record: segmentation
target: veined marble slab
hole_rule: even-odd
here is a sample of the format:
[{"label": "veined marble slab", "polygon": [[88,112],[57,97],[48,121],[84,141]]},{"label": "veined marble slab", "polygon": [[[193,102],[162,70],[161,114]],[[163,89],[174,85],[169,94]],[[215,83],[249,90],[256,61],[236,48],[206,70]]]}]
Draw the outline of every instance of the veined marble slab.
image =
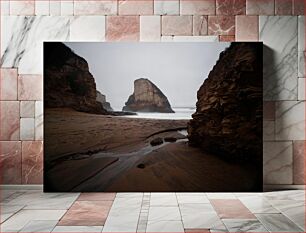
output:
[{"label": "veined marble slab", "polygon": [[264,142],[263,152],[264,152],[263,162],[264,166],[264,184],[293,184],[292,167],[293,167],[292,160],[293,162],[292,153],[292,141],[286,142]]},{"label": "veined marble slab", "polygon": [[22,16],[3,16],[1,19],[1,67],[18,67],[19,74],[42,74],[42,65],[43,41],[65,41],[69,39],[69,31],[70,17],[48,16],[30,16],[26,17]]},{"label": "veined marble slab", "polygon": [[218,36],[162,36],[161,39],[162,42],[217,42],[219,41]]},{"label": "veined marble slab", "polygon": [[259,220],[264,226],[267,229],[271,232],[303,232],[301,228],[300,228],[294,223],[283,215],[281,214],[257,214],[256,216]]},{"label": "veined marble slab", "polygon": [[305,140],[305,101],[281,101],[276,103],[276,115],[275,128],[276,140]]},{"label": "veined marble slab", "polygon": [[[305,78],[305,55],[306,57],[305,48],[305,16],[298,16],[298,77]],[[304,87],[305,89],[305,86]]]},{"label": "veined marble slab", "polygon": [[298,66],[297,58],[298,51],[297,47],[298,43],[297,16],[259,16],[259,25],[260,31],[259,36],[259,40],[264,42],[264,67],[263,71],[264,81],[264,100],[297,100],[297,88]]}]

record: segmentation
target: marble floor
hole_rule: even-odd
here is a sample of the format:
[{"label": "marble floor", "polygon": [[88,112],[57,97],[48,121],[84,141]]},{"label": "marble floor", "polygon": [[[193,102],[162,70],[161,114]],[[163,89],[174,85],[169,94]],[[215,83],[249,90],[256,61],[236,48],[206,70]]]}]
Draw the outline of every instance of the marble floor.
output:
[{"label": "marble floor", "polygon": [[0,232],[202,232],[305,232],[305,191],[301,190],[258,193],[44,193],[40,190],[6,189],[0,192],[1,202],[0,210],[1,216],[1,227]]}]

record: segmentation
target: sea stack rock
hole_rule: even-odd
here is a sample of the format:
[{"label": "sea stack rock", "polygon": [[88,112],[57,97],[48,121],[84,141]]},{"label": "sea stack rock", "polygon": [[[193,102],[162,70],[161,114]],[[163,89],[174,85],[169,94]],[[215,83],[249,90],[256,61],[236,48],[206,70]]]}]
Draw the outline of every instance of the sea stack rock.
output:
[{"label": "sea stack rock", "polygon": [[262,91],[262,82],[263,78],[262,73],[262,50],[263,48],[261,43],[233,43],[225,51],[221,53],[219,59],[208,77],[198,91],[197,96],[198,99],[196,113],[191,117],[193,118],[188,125],[188,136],[190,145],[200,147],[207,151],[224,157],[231,161],[240,161],[251,160],[261,162],[262,158],[262,100],[263,96]]},{"label": "sea stack rock", "polygon": [[134,81],[134,93],[129,96],[128,100],[123,108],[123,111],[142,112],[151,112],[170,113],[174,113],[166,96],[162,93],[160,89],[149,80],[144,78],[141,78]]},{"label": "sea stack rock", "polygon": [[97,91],[97,95],[96,100],[101,103],[102,103],[103,108],[108,111],[113,111],[113,110],[109,102],[106,101],[106,96],[101,93],[102,92]]},{"label": "sea stack rock", "polygon": [[107,111],[103,107],[101,103],[96,100],[97,95],[96,90],[96,86],[94,78],[90,72],[87,61],[83,58],[75,54],[72,50],[62,43],[58,42],[47,42],[44,46],[44,93],[45,107],[50,108],[60,108],[65,107],[74,109],[78,111],[99,114],[107,114]]}]

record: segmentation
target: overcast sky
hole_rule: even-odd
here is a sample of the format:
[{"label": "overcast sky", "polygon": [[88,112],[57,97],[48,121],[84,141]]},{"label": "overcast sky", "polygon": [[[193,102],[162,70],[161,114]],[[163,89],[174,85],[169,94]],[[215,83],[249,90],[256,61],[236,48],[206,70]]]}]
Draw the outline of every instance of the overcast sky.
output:
[{"label": "overcast sky", "polygon": [[220,52],[230,45],[227,43],[178,43],[127,43],[104,43],[82,42],[68,42],[64,43],[71,48],[74,52],[87,60],[90,71],[93,75],[97,85],[97,89],[106,96],[107,101],[110,102],[112,107],[119,109],[123,107],[128,98],[133,92],[133,85],[135,79],[142,78],[147,78],[153,82],[167,97],[172,107],[191,107],[195,106],[197,98],[197,92],[218,59]]}]

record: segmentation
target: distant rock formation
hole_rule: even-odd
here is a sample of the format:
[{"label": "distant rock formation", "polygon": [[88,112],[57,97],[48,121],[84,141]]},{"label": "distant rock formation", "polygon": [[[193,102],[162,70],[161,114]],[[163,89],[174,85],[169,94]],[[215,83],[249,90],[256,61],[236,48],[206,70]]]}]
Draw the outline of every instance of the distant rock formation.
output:
[{"label": "distant rock formation", "polygon": [[102,103],[104,109],[108,111],[113,111],[113,110],[109,102],[106,101],[106,96],[101,93],[102,92],[96,91],[97,95],[96,100],[101,103]]},{"label": "distant rock formation", "polygon": [[128,100],[123,108],[123,111],[142,112],[151,112],[170,113],[174,113],[166,96],[162,93],[160,89],[149,80],[144,78],[141,78],[134,81],[134,93],[129,96]]},{"label": "distant rock formation", "polygon": [[49,108],[64,107],[68,107],[79,111],[98,114],[107,114],[107,111],[105,110],[100,102],[96,101],[96,86],[94,78],[89,71],[88,64],[85,59],[75,54],[72,50],[62,43],[58,42],[48,42],[44,44],[44,93],[45,107]]},{"label": "distant rock formation", "polygon": [[218,155],[224,156],[230,160],[244,161],[245,160],[252,160],[260,162],[262,159],[262,81],[262,43],[232,43],[230,47],[220,54],[219,59],[202,86],[200,88],[197,94],[197,110],[188,126],[188,136],[190,145],[197,146]]}]

